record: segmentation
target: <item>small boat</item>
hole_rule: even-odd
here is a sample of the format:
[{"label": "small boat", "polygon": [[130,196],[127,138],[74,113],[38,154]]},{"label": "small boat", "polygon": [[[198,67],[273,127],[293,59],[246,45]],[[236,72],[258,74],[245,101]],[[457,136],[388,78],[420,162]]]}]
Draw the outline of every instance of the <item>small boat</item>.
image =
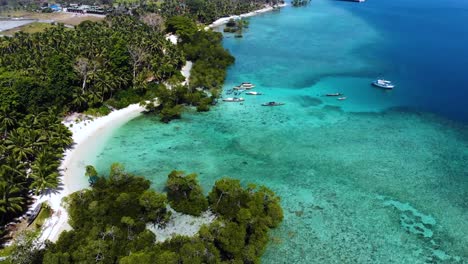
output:
[{"label": "small boat", "polygon": [[36,219],[40,212],[42,208],[42,203],[38,204],[32,212],[30,216],[28,218],[27,223],[28,221],[28,226],[32,224],[35,219]]},{"label": "small boat", "polygon": [[377,80],[373,82],[372,81],[372,85],[374,85],[374,86],[386,89],[392,89],[396,86],[394,85],[393,85],[391,81],[386,80],[382,79],[379,79]]},{"label": "small boat", "polygon": [[223,101],[226,102],[240,102],[244,101],[244,98],[230,97],[228,98],[224,98]]},{"label": "small boat", "polygon": [[250,91],[245,93],[248,95],[262,95],[262,93],[253,91]]},{"label": "small boat", "polygon": [[337,98],[337,100],[346,100],[348,98],[346,97],[341,97]]},{"label": "small boat", "polygon": [[252,89],[256,86],[251,83],[245,82],[243,83],[240,84],[242,85],[238,86],[244,89]]},{"label": "small boat", "polygon": [[328,94],[325,95],[331,97],[334,96],[340,96],[344,94],[341,93],[330,93]]},{"label": "small boat", "polygon": [[274,102],[263,103],[262,106],[280,106],[285,104],[280,102],[276,102],[272,101]]}]

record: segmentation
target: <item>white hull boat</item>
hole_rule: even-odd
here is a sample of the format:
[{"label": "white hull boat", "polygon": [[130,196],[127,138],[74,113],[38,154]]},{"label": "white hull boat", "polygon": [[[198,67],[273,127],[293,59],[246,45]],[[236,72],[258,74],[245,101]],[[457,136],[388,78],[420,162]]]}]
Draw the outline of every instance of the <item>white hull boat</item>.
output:
[{"label": "white hull boat", "polygon": [[372,86],[373,85],[380,88],[387,89],[392,89],[396,86],[390,81],[381,79],[375,80],[377,81],[372,82]]},{"label": "white hull boat", "polygon": [[244,101],[244,98],[230,97],[228,98],[224,98],[223,101],[226,102],[240,102]]}]

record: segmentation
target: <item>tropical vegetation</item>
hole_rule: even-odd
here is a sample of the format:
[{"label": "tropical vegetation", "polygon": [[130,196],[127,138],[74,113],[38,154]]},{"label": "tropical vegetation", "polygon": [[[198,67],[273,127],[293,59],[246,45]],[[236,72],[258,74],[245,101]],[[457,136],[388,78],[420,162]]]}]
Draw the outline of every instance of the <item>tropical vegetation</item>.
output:
[{"label": "tropical vegetation", "polygon": [[[244,189],[237,180],[225,178],[216,182],[206,198],[201,193],[201,188],[194,173],[186,176],[181,172],[173,172],[168,176],[168,195],[151,190],[149,181],[126,172],[120,164],[113,164],[109,176],[99,178],[91,189],[80,191],[71,195],[67,201],[73,230],[63,232],[56,244],[49,245],[44,252],[36,252],[37,257],[44,255],[43,263],[149,263],[258,263],[268,241],[268,231],[278,226],[282,220],[283,216],[279,198],[270,190],[265,187],[256,188],[253,184]],[[195,237],[177,236],[157,244],[155,235],[145,227],[149,224],[157,224],[163,226],[171,217],[168,207],[180,202],[180,197],[191,197],[195,198],[185,200],[182,210],[186,210],[189,206],[206,209],[207,204],[218,219],[208,225],[203,226]],[[179,205],[172,208],[178,211]]]},{"label": "tropical vegetation", "polygon": [[59,184],[59,166],[63,151],[72,144],[71,133],[61,122],[61,117],[68,112],[111,107],[118,108],[124,107],[131,103],[137,103],[145,98],[154,98],[156,89],[165,88],[164,82],[174,76],[180,75],[180,68],[185,62],[184,55],[180,48],[166,40],[162,32],[155,30],[133,16],[109,16],[104,22],[83,22],[72,31],[60,25],[47,29],[41,33],[27,34],[20,31],[13,36],[0,38],[0,207],[0,226],[4,226],[7,222],[25,209],[26,201],[30,190],[37,194],[57,188]]},{"label": "tropical vegetation", "polygon": [[149,111],[155,111],[160,115],[163,122],[168,122],[173,119],[180,117],[185,105],[189,105],[196,106],[198,111],[208,111],[210,106],[216,102],[216,98],[219,96],[226,74],[227,68],[234,62],[234,58],[223,48],[221,43],[222,39],[221,33],[211,31],[199,30],[196,23],[187,17],[179,16],[174,16],[166,21],[166,32],[176,34],[179,38],[179,44],[184,54],[186,59],[193,62],[193,66],[188,85],[173,84],[170,90],[162,87],[156,90],[157,102],[151,101],[146,104]]}]

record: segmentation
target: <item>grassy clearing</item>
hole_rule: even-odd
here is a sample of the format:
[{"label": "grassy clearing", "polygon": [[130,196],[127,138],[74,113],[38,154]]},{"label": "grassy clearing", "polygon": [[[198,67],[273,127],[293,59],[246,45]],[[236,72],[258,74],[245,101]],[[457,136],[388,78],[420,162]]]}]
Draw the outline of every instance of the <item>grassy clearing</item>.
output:
[{"label": "grassy clearing", "polygon": [[73,15],[74,14],[61,12],[53,13],[47,13],[35,12],[20,10],[18,11],[7,11],[0,13],[0,16],[4,17],[19,18],[37,19],[50,20],[57,20],[64,19]]},{"label": "grassy clearing", "polygon": [[41,210],[39,213],[39,214],[34,221],[31,226],[35,227],[36,228],[41,228],[44,224],[47,219],[52,215],[52,211],[50,207],[47,203],[43,203]]},{"label": "grassy clearing", "polygon": [[10,246],[2,249],[0,249],[0,257],[9,256],[11,253],[12,247]]},{"label": "grassy clearing", "polygon": [[33,12],[22,10],[7,10],[9,11],[4,11],[0,12],[0,16],[3,17],[22,17],[30,15]]},{"label": "grassy clearing", "polygon": [[96,22],[104,20],[105,17],[104,16],[84,15],[73,15],[71,16],[57,20],[56,21],[64,24],[71,25],[77,25],[84,21],[89,21]]},{"label": "grassy clearing", "polygon": [[101,21],[106,17],[104,16],[89,14],[85,15],[70,13],[61,12],[53,13],[45,13],[22,11],[7,11],[0,13],[0,16],[4,17],[19,18],[37,19],[44,20],[52,20],[56,22],[71,25],[77,25],[84,21],[90,20],[94,22]]},{"label": "grassy clearing", "polygon": [[5,35],[13,35],[17,32],[21,31],[27,33],[33,33],[42,32],[46,29],[54,26],[48,23],[34,22],[20,27],[19,27],[4,31],[0,34]]}]

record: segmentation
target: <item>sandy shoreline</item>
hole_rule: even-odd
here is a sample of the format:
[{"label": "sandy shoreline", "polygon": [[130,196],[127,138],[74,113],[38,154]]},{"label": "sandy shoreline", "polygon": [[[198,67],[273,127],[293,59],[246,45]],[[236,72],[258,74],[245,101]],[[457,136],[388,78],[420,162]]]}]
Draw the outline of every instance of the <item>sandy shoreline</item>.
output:
[{"label": "sandy shoreline", "polygon": [[[206,27],[205,26],[205,30],[212,28],[218,27],[225,24],[231,19],[236,19],[254,16],[260,14],[272,11],[274,10],[273,6],[267,6],[267,7],[247,13],[239,15],[233,15],[228,17],[224,17],[217,20],[212,23]],[[276,6],[280,8],[287,6],[286,2],[285,4],[280,4]]]},{"label": "sandy shoreline", "polygon": [[53,193],[46,194],[39,197],[37,202],[42,202],[46,201],[51,207],[54,213],[45,223],[41,234],[40,241],[50,240],[54,242],[57,240],[61,231],[70,229],[68,222],[68,214],[65,208],[61,204],[62,199],[74,192],[88,187],[88,182],[84,175],[86,163],[86,157],[92,156],[90,152],[100,144],[111,134],[114,129],[119,127],[134,118],[140,115],[144,108],[138,104],[133,104],[125,108],[111,112],[109,115],[92,119],[82,120],[77,120],[78,115],[74,115],[66,119],[63,123],[73,134],[74,146],[66,151],[60,167],[62,171],[61,180],[63,184],[60,189]]}]

